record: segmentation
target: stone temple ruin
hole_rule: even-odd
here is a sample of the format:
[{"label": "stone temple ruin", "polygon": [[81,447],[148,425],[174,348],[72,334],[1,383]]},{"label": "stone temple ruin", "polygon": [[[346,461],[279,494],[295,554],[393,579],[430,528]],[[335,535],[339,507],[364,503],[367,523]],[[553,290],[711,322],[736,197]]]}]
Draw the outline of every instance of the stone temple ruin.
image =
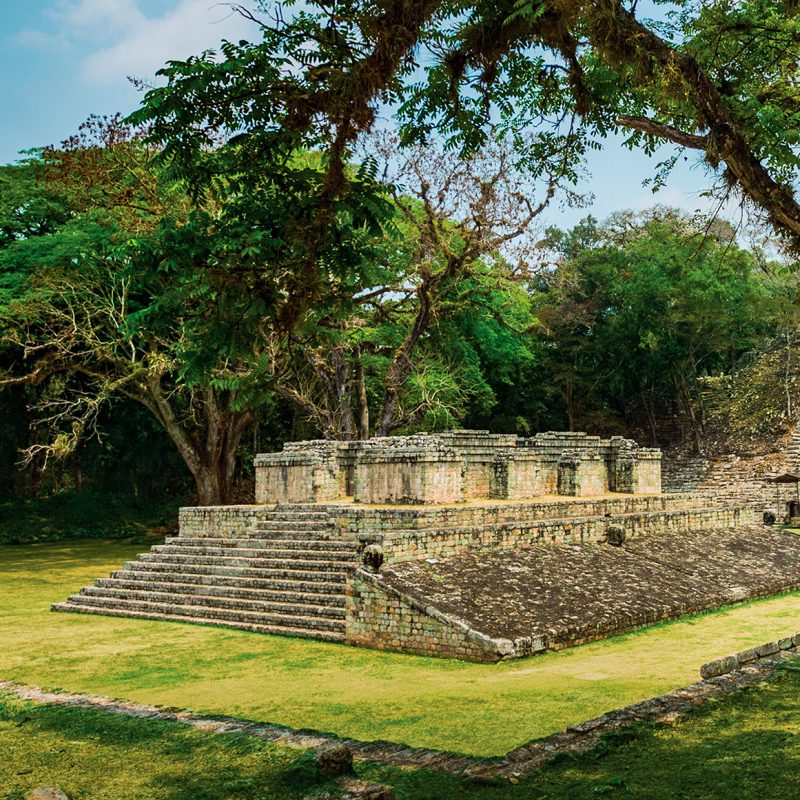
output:
[{"label": "stone temple ruin", "polygon": [[612,492],[638,494],[661,492],[660,450],[637,447],[635,443],[618,436],[607,440],[581,433],[544,433],[527,439],[513,435],[493,435],[483,431],[452,431],[444,434],[377,438],[361,442],[311,441],[285,444],[282,452],[259,455],[255,461],[257,503],[298,503],[337,502],[351,496],[356,504],[431,504],[483,499],[524,500],[548,495],[591,496]]},{"label": "stone temple ruin", "polygon": [[179,534],[53,608],[57,610],[219,625],[266,633],[302,636],[398,651],[482,661],[496,661],[574,645],[693,612],[800,587],[800,537],[756,524],[753,508],[692,493],[661,493],[661,453],[620,437],[604,439],[580,433],[545,433],[528,438],[477,431],[452,431],[444,434],[381,438],[360,442],[288,442],[282,451],[256,457],[256,504],[181,509]]}]

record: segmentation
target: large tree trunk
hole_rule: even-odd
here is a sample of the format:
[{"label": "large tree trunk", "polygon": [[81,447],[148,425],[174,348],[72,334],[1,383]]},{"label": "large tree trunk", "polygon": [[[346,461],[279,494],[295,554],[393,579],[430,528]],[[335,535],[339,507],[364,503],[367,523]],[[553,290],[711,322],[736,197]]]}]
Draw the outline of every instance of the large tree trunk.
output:
[{"label": "large tree trunk", "polygon": [[199,506],[223,505],[231,501],[236,464],[236,451],[247,426],[253,419],[253,415],[248,412],[223,414],[224,422],[209,426],[208,448],[196,458],[190,458],[187,462],[195,480]]},{"label": "large tree trunk", "polygon": [[[229,411],[231,399],[221,407],[215,392],[210,387],[204,388],[200,399],[205,430],[190,431],[177,419],[169,402],[161,390],[160,383],[156,377],[149,381],[149,396],[144,403],[156,416],[175,445],[195,481],[199,505],[222,505],[228,503],[230,499],[236,463],[236,451],[243,434],[256,417],[253,411]],[[196,434],[206,434],[202,438]]]},{"label": "large tree trunk", "polygon": [[413,370],[412,353],[421,337],[429,327],[431,316],[431,302],[428,283],[423,282],[418,291],[419,307],[412,326],[401,344],[395,352],[386,377],[383,405],[379,415],[375,433],[378,437],[387,436],[403,424],[403,420],[399,418],[400,394],[402,387]]}]

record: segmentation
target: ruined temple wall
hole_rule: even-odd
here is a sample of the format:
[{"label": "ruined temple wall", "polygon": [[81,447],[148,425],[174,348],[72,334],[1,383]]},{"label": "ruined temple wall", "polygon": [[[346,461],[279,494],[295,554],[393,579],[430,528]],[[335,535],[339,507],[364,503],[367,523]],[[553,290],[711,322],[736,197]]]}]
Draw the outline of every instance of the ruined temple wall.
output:
[{"label": "ruined temple wall", "polygon": [[524,499],[547,495],[592,496],[611,491],[637,493],[660,491],[659,451],[639,449],[634,442],[617,437],[607,440],[577,432],[547,432],[528,438],[477,431],[451,431],[443,434],[377,438],[356,442],[311,441],[286,444],[282,453],[260,454],[256,459],[256,496],[258,502],[317,502],[353,496],[360,503],[442,503],[481,499]]},{"label": "ruined temple wall", "polygon": [[710,496],[719,504],[731,504],[748,505],[757,511],[772,510],[780,519],[785,515],[787,502],[796,496],[796,488],[790,485],[778,486],[768,481],[768,477],[784,471],[795,471],[797,466],[787,461],[784,452],[750,457],[731,455],[714,458],[697,457],[669,458],[665,457],[663,461],[663,480],[664,492],[701,492]]},{"label": "ruined temple wall", "polygon": [[257,503],[283,502],[294,503],[328,501],[338,499],[341,489],[340,471],[338,461],[338,442],[309,441],[286,444],[283,452],[257,455],[254,463],[256,472],[255,491]]},{"label": "ruined temple wall", "polygon": [[505,493],[502,497],[512,500],[528,499],[548,495],[555,495],[558,491],[558,460],[544,460],[533,453],[520,452],[507,462],[506,467],[507,476]]},{"label": "ruined temple wall", "polygon": [[502,466],[515,451],[517,439],[516,435],[502,434],[491,434],[487,431],[467,431],[457,430],[439,434],[436,438],[446,450],[452,452],[462,464],[461,491],[462,499],[495,498],[507,497]]},{"label": "ruined temple wall", "polygon": [[647,533],[680,533],[736,527],[754,522],[753,515],[749,509],[716,507],[718,508],[633,514],[601,518],[593,517],[535,520],[524,522],[517,520],[494,525],[476,525],[434,530],[387,530],[384,534],[367,537],[380,545],[386,563],[433,558],[445,558],[470,550],[495,549],[512,549],[544,543],[590,543],[603,541],[609,526],[614,525],[624,529],[628,538]]},{"label": "ruined temple wall", "polygon": [[659,450],[647,449],[648,450],[640,449],[638,460],[638,472],[636,488],[636,492],[641,493],[649,493],[662,491],[662,467],[661,454]]},{"label": "ruined temple wall", "polygon": [[362,457],[355,466],[354,500],[359,503],[375,504],[384,503],[416,504],[456,502],[462,500],[461,485],[461,462],[455,459],[445,460],[438,456],[424,452],[401,452],[376,458]]}]

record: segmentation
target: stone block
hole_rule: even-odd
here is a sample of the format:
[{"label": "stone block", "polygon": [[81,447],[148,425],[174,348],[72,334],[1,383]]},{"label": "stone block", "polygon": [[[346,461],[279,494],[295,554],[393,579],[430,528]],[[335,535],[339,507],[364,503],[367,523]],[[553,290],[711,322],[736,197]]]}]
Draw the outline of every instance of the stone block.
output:
[{"label": "stone block", "polygon": [[768,642],[755,648],[756,655],[760,658],[766,658],[779,652],[780,648],[778,642]]},{"label": "stone block", "polygon": [[756,648],[751,648],[736,654],[740,664],[744,664],[749,663],[758,659],[759,655]]}]

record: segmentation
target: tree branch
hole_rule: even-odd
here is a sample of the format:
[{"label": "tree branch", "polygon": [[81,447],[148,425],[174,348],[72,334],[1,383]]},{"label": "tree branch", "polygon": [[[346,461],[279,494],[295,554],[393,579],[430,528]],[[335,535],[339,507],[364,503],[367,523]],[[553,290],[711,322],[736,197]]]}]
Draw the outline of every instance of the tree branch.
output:
[{"label": "tree branch", "polygon": [[708,143],[708,137],[690,134],[672,126],[648,118],[619,114],[616,119],[616,123],[621,126],[642,132],[649,135],[668,140],[687,148],[705,150]]}]

